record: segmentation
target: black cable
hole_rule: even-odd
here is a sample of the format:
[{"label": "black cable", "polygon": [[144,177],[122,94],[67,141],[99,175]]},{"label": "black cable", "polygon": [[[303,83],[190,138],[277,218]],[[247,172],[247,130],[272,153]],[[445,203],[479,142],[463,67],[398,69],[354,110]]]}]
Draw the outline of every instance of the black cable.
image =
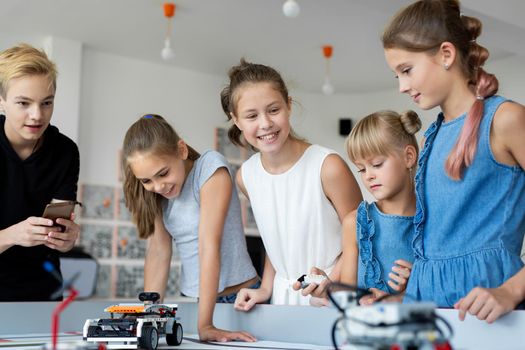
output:
[{"label": "black cable", "polygon": [[[454,336],[454,332],[452,327],[448,321],[444,318],[441,316],[437,314],[434,314],[435,318],[440,321],[445,325],[447,329],[449,334],[448,339],[452,338]],[[437,325],[436,323],[436,329],[437,327],[440,331],[441,330]]]},{"label": "black cable", "polygon": [[350,290],[355,292],[359,295],[362,296],[372,294],[369,290],[358,287],[359,286],[344,283],[335,281],[332,281],[328,286],[329,289],[333,289],[334,287],[338,287],[344,290]]},{"label": "black cable", "polygon": [[355,295],[353,295],[353,299],[348,301],[358,300],[362,297],[366,295],[373,294],[369,291],[358,287],[357,286],[334,281],[329,284],[327,288],[327,294],[329,299],[340,312],[344,313],[345,310],[337,302],[333,296],[333,289],[337,287],[342,289],[340,290],[349,290],[355,292]]},{"label": "black cable", "polygon": [[445,336],[442,330],[438,325],[436,321],[437,320],[434,320],[433,325],[434,327],[438,332],[440,336],[440,337],[444,339],[445,337]]},{"label": "black cable", "polygon": [[327,295],[329,299],[332,303],[338,310],[339,311],[344,314],[344,310],[345,311],[337,302],[333,296],[332,293],[328,287],[327,291]]},{"label": "black cable", "polygon": [[332,343],[334,347],[335,350],[339,350],[336,339],[336,335],[337,327],[338,323],[344,320],[345,318],[344,314],[343,316],[339,317],[334,323],[332,327],[331,338],[332,336]]}]

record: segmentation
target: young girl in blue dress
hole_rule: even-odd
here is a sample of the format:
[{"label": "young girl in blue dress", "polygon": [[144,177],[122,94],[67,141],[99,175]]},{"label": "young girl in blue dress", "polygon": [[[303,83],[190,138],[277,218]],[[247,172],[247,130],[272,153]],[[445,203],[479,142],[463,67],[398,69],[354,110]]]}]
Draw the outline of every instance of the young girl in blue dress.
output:
[{"label": "young girl in blue dress", "polygon": [[488,51],[476,41],[481,32],[481,23],[478,19],[461,14],[459,1],[418,1],[399,12],[385,29],[382,39],[387,63],[397,76],[400,92],[407,94],[424,111],[438,106],[441,110],[436,120],[426,132],[416,177],[417,208],[415,218],[415,261],[406,292],[419,300],[430,300],[443,307],[454,307],[460,309],[460,318],[464,318],[466,312],[491,322],[504,313],[513,309],[524,297],[524,286],[516,287],[523,273],[512,279],[523,267],[520,257],[525,225],[525,107],[496,95],[499,83],[494,76],[485,72],[482,67],[488,56]]},{"label": "young girl in blue dress", "polygon": [[343,261],[341,275],[341,282],[372,290],[373,295],[362,299],[360,304],[373,302],[380,295],[404,292],[414,257],[411,246],[414,229],[413,221],[416,205],[413,181],[418,153],[418,147],[415,134],[421,127],[421,122],[416,112],[410,111],[401,114],[387,110],[374,113],[359,121],[348,137],[346,146],[349,157],[356,167],[366,188],[376,199],[374,203],[361,202],[357,210],[350,212],[343,221]]}]

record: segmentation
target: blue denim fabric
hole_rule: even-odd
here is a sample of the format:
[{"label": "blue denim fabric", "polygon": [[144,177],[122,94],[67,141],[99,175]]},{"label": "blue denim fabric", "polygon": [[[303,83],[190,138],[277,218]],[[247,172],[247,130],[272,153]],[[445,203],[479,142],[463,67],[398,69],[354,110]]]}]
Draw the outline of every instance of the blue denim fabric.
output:
[{"label": "blue denim fabric", "polygon": [[[219,303],[234,303],[237,296],[237,293],[233,293],[226,295],[217,297],[216,302]],[[248,288],[251,289],[256,289],[260,287],[261,285],[261,283],[259,279],[258,281]]]},{"label": "blue denim fabric", "polygon": [[414,260],[414,254],[411,247],[411,243],[414,235],[413,216],[402,216],[383,214],[377,207],[375,203],[369,204],[364,201],[358,206],[356,229],[359,251],[358,274],[358,287],[366,289],[373,288],[377,288],[389,293],[396,293],[386,283],[389,279],[388,275],[394,265],[394,261],[401,259],[411,262]]},{"label": "blue denim fabric", "polygon": [[418,162],[419,168],[416,174],[416,196],[415,235],[412,244],[416,257],[407,289],[408,299],[432,301],[442,307],[450,307],[474,287],[479,286],[491,288],[498,286],[517,272],[523,265],[520,255],[525,229],[525,172],[518,166],[507,166],[496,161],[490,147],[490,131],[495,111],[506,100],[498,95],[485,100],[484,114],[479,129],[479,141],[473,162],[463,173],[463,178],[459,181],[452,180],[445,172],[445,163],[462,129],[466,114],[444,124],[442,113],[425,134],[425,143]]}]

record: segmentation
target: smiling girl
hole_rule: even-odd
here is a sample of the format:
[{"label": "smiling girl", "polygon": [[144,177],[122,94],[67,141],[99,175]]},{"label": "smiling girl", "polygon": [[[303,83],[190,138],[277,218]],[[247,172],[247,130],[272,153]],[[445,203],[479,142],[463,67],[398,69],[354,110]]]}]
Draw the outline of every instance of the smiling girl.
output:
[{"label": "smiling girl", "polygon": [[241,219],[240,205],[230,168],[223,156],[214,151],[207,151],[201,155],[185,143],[161,116],[149,114],[142,117],[127,130],[123,146],[124,190],[126,204],[132,213],[140,238],[149,239],[144,268],[144,291],[159,292],[163,299],[165,293],[172,254],[172,240],[177,245],[182,267],[180,284],[182,293],[187,296],[199,298],[198,315],[198,330],[200,339],[204,341],[227,341],[232,340],[255,341],[254,337],[245,332],[231,332],[215,328],[213,324],[213,313],[216,302],[233,302],[238,291],[243,287],[252,288],[259,287],[259,280],[248,255]]},{"label": "smiling girl", "polygon": [[237,175],[237,183],[242,192],[249,198],[257,225],[267,253],[265,263],[262,284],[259,289],[242,289],[238,295],[234,306],[239,310],[248,311],[257,303],[266,302],[271,296],[273,304],[309,304],[309,297],[302,296],[300,291],[295,291],[291,285],[312,267],[317,267],[338,279],[338,270],[334,268],[341,252],[341,220],[348,212],[356,208],[362,197],[356,181],[342,158],[333,151],[317,145],[313,145],[295,136],[290,125],[291,99],[280,74],[272,68],[264,65],[248,63],[241,59],[240,64],[230,69],[230,83],[221,93],[222,107],[228,118],[234,122],[229,132],[230,139],[237,145],[255,148],[259,151],[243,164]]}]

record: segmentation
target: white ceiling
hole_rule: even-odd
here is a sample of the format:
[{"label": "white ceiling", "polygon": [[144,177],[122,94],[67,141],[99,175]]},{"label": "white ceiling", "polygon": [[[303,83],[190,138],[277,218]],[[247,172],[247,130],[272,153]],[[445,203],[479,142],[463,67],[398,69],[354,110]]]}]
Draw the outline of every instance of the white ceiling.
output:
[{"label": "white ceiling", "polygon": [[[401,7],[411,2],[407,0],[297,0],[301,8],[301,14],[295,19],[286,18],[281,11],[284,0],[176,0],[177,10],[173,22],[173,45],[177,55],[173,61],[165,62],[159,57],[168,24],[162,11],[163,0],[1,0],[0,5],[0,39],[51,36],[81,41],[89,49],[185,68],[226,77],[227,69],[242,58],[271,65],[281,71],[291,88],[320,93],[324,75],[325,63],[321,51],[322,44],[334,45],[334,54],[331,60],[332,81],[338,93],[353,93],[392,88],[396,83],[384,60],[379,37],[389,18]],[[515,54],[525,55],[525,0],[463,0],[464,14],[478,16],[484,22],[484,32],[479,41],[491,51],[493,59]]]}]

